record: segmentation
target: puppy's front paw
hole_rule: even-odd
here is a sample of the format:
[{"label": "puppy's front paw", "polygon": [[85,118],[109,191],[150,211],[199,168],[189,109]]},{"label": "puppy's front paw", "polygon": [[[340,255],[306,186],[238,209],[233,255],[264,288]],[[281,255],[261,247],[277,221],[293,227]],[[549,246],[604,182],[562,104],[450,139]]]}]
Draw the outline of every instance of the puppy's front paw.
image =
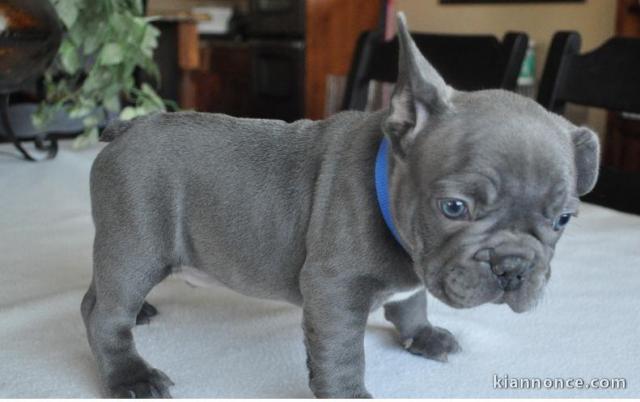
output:
[{"label": "puppy's front paw", "polygon": [[115,398],[171,398],[168,388],[174,384],[168,376],[161,371],[156,369],[150,369],[145,373],[132,381],[115,385],[110,387],[110,397]]},{"label": "puppy's front paw", "polygon": [[406,350],[414,354],[421,355],[427,358],[442,362],[447,362],[449,353],[455,353],[461,350],[459,345],[453,334],[444,328],[429,326],[423,328],[417,335],[412,338],[407,339],[404,344]]}]

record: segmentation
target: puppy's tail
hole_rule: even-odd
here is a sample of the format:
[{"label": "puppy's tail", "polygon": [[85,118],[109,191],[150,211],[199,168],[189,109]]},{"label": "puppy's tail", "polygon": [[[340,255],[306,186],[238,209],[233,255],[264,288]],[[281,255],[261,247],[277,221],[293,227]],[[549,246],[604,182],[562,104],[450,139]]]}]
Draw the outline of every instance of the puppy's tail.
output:
[{"label": "puppy's tail", "polygon": [[120,136],[130,128],[134,123],[130,120],[115,120],[108,125],[102,132],[99,138],[100,141],[105,142],[110,142]]}]

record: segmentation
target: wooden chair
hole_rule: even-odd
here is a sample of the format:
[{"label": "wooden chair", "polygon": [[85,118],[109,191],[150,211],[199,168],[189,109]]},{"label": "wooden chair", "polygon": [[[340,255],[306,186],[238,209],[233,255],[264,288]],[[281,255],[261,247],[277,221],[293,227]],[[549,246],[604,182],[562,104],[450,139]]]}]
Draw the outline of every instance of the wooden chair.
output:
[{"label": "wooden chair", "polygon": [[[577,32],[559,32],[554,35],[539,87],[538,102],[550,110],[560,114],[564,112],[565,106],[568,102],[586,106],[597,107],[620,112],[640,113],[640,39],[619,37],[612,38],[596,49],[584,54],[580,54],[581,38]],[[587,195],[583,200],[627,212],[640,214],[640,173],[622,172],[605,166],[602,168],[599,180],[593,192]]]},{"label": "wooden chair", "polygon": [[[412,35],[418,47],[448,83],[457,89],[468,90],[499,88],[515,90],[517,78],[528,46],[528,37],[525,33],[509,32],[504,37],[501,43],[496,37],[488,35],[453,35],[416,33]],[[347,81],[342,110],[365,110],[367,101],[369,82],[373,80],[383,82],[395,82],[397,78],[397,68],[399,47],[397,39],[388,42],[384,41],[381,31],[369,31],[361,34],[357,44]]]},{"label": "wooden chair", "polygon": [[598,48],[585,54],[580,54],[581,38],[578,32],[559,32],[554,35],[545,66],[539,88],[538,101],[547,108],[557,113],[563,113],[566,102],[618,111],[640,113],[640,39],[635,38],[615,37],[610,39]]}]

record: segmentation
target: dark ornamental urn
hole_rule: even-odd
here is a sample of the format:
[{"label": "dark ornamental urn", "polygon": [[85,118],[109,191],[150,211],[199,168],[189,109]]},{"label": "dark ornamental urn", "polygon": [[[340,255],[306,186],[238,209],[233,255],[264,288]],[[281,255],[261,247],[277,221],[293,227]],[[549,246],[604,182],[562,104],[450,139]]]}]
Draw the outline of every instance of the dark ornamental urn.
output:
[{"label": "dark ornamental urn", "polygon": [[[35,160],[22,146],[12,130],[8,117],[9,94],[23,88],[29,83],[41,76],[57,54],[63,31],[56,12],[49,0],[0,0],[0,117],[6,134],[27,160]],[[37,148],[48,153],[48,157],[53,157],[57,149],[55,141],[45,145],[41,137],[35,139]]]}]

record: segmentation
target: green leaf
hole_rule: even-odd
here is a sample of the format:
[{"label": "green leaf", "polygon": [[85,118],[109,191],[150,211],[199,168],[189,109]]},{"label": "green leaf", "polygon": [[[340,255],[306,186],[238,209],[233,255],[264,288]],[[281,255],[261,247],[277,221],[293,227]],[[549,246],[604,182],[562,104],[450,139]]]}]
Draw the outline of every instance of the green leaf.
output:
[{"label": "green leaf", "polygon": [[104,65],[112,65],[121,63],[123,60],[123,50],[121,45],[115,42],[111,42],[106,44],[102,49],[99,56],[99,64]]},{"label": "green leaf", "polygon": [[73,44],[70,40],[65,39],[62,43],[59,50],[60,60],[64,71],[70,74],[74,74],[78,70],[80,66],[80,59],[77,48]]},{"label": "green leaf", "polygon": [[144,94],[148,98],[150,102],[158,108],[160,109],[164,109],[164,103],[161,98],[160,98],[152,87],[146,83],[143,83],[141,87],[143,95]]},{"label": "green leaf", "polygon": [[173,111],[179,111],[180,109],[180,108],[176,102],[172,100],[165,99],[164,101],[165,105],[165,109],[167,109]]},{"label": "green leaf", "polygon": [[130,75],[125,75],[125,76],[122,81],[121,84],[124,90],[128,93],[132,90],[131,89],[135,87],[135,82],[134,78]]},{"label": "green leaf", "polygon": [[69,111],[68,113],[69,117],[73,119],[82,118],[86,116],[93,111],[93,108],[83,105],[73,105]]},{"label": "green leaf", "polygon": [[95,127],[99,124],[100,120],[96,114],[95,113],[88,116],[83,119],[83,123],[84,127]]},{"label": "green leaf", "polygon": [[145,58],[139,66],[144,72],[148,74],[155,84],[158,84],[160,81],[160,73],[159,69],[157,65],[153,59]]},{"label": "green leaf", "polygon": [[117,112],[120,110],[121,106],[120,98],[118,95],[114,95],[104,100],[103,105],[107,110],[113,112]]},{"label": "green leaf", "polygon": [[157,40],[160,34],[159,30],[155,27],[150,24],[146,27],[142,41],[140,45],[140,49],[143,54],[148,57],[152,57],[154,49],[156,48],[158,43]]},{"label": "green leaf", "polygon": [[158,106],[152,103],[147,102],[143,102],[143,104],[139,108],[143,111],[142,115],[145,115],[154,113],[163,112],[163,108],[159,108]]},{"label": "green leaf", "polygon": [[124,14],[119,13],[115,13],[109,17],[109,27],[113,34],[123,33],[128,34],[132,25],[132,18]]},{"label": "green leaf", "polygon": [[81,23],[81,20],[78,20],[71,29],[67,30],[68,34],[67,38],[68,37],[76,47],[81,48],[85,39],[87,35],[84,24]]},{"label": "green leaf", "polygon": [[123,90],[123,89],[119,81],[112,81],[104,90],[102,93],[105,100],[114,97],[118,97],[119,99],[121,94]]},{"label": "green leaf", "polygon": [[48,123],[52,116],[53,108],[47,108],[45,104],[40,104],[37,109],[32,115],[31,117],[33,125],[38,129],[43,129],[46,124]]},{"label": "green leaf", "polygon": [[72,145],[73,149],[82,149],[97,143],[99,138],[99,132],[97,127],[90,127],[85,129],[85,131],[80,136],[76,137]]},{"label": "green leaf", "polygon": [[144,115],[147,114],[144,108],[140,107],[136,107],[128,106],[121,111],[119,118],[122,120],[130,120],[138,116]]},{"label": "green leaf", "polygon": [[133,6],[133,10],[134,14],[139,15],[143,15],[144,13],[143,3],[142,0],[131,0]]},{"label": "green leaf", "polygon": [[31,117],[32,123],[35,127],[39,129],[43,128],[46,123],[46,121],[45,116],[41,113],[33,113]]},{"label": "green leaf", "polygon": [[133,23],[130,30],[130,34],[127,39],[131,43],[137,46],[139,46],[143,39],[148,24],[147,23],[144,18],[137,17],[132,18]]},{"label": "green leaf", "polygon": [[82,86],[82,92],[88,95],[94,94],[98,91],[111,84],[114,84],[113,76],[109,68],[104,67],[99,65],[94,65],[90,71]]},{"label": "green leaf", "polygon": [[98,37],[90,34],[88,34],[85,38],[83,45],[83,50],[85,55],[88,55],[94,53],[98,48],[100,46],[101,38]]},{"label": "green leaf", "polygon": [[80,7],[81,7],[78,0],[63,0],[56,3],[56,10],[60,18],[64,24],[68,29],[72,28],[77,19]]}]

